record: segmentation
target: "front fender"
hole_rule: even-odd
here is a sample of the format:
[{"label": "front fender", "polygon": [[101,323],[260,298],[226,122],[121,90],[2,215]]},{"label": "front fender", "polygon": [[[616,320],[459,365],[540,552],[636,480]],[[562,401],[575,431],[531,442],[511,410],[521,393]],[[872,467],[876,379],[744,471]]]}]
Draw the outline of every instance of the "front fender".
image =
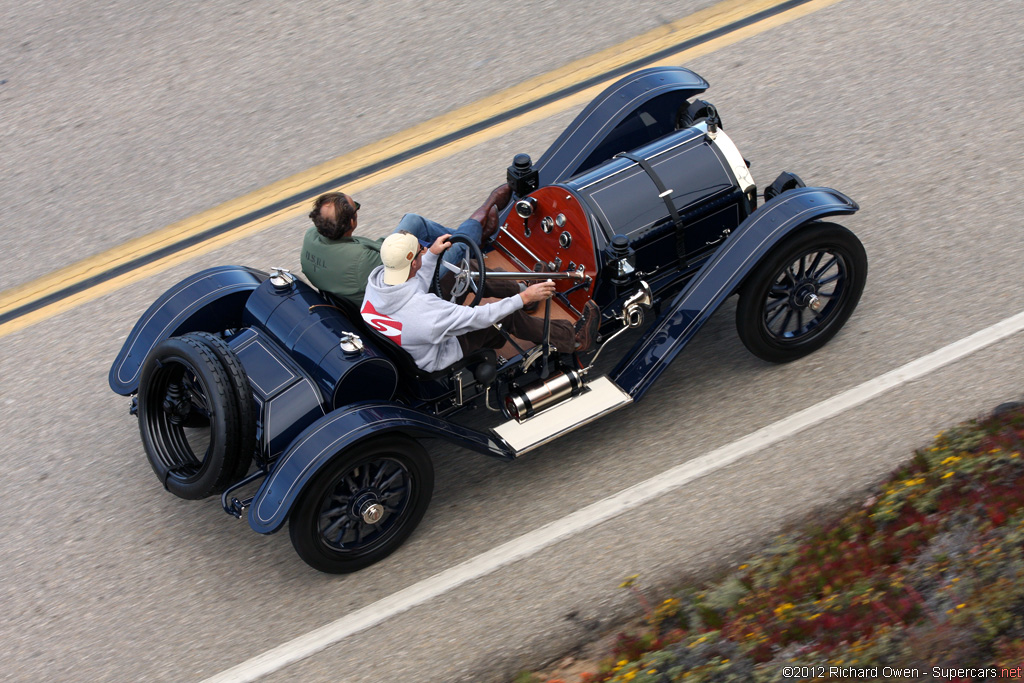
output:
[{"label": "front fender", "polygon": [[834,189],[819,187],[803,187],[786,192],[761,206],[744,220],[686,286],[665,309],[662,314],[612,372],[610,378],[638,401],[724,300],[738,289],[746,276],[769,251],[786,236],[809,221],[832,215],[851,214],[860,209],[855,201]]},{"label": "front fender", "polygon": [[249,523],[255,531],[265,534],[274,533],[284,524],[293,505],[304,487],[338,454],[365,439],[396,431],[417,435],[437,436],[464,447],[502,459],[515,459],[509,448],[486,434],[395,403],[368,402],[352,405],[332,412],[318,420],[297,436],[256,493],[249,511]]},{"label": "front fender", "polygon": [[116,394],[129,395],[137,390],[142,365],[152,348],[165,338],[195,331],[216,331],[242,326],[242,313],[248,296],[269,276],[261,271],[241,266],[221,266],[199,272],[176,284],[159,297],[140,318],[126,340],[111,367],[108,378],[109,385]]},{"label": "front fender", "polygon": [[[688,99],[705,91],[709,86],[708,82],[697,74],[685,68],[673,66],[660,66],[643,69],[625,76],[608,87],[590,102],[542,155],[536,164],[540,187],[554,184],[585,170],[580,165],[600,147],[626,118],[643,110],[645,122],[656,116],[661,117],[650,136],[636,144],[635,140],[630,147],[637,147],[674,130],[678,109],[687,103]],[[622,148],[618,147],[594,164],[604,161]],[[652,101],[658,99],[658,106],[651,108]]]}]

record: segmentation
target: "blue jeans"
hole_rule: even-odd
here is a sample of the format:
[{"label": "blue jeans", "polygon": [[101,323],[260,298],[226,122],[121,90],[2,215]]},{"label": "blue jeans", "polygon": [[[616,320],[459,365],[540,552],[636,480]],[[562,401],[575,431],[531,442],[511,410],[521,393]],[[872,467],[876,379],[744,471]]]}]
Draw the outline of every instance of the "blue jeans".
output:
[{"label": "blue jeans", "polygon": [[[452,230],[431,220],[425,218],[417,214],[407,213],[401,220],[394,232],[403,230],[416,236],[419,240],[431,244],[439,237],[446,234],[461,235],[470,239],[475,243],[479,245],[482,239],[482,226],[479,221],[472,219],[466,219],[456,230]],[[455,244],[444,252],[443,260],[456,265],[461,259],[470,257],[469,248],[463,244]]]}]

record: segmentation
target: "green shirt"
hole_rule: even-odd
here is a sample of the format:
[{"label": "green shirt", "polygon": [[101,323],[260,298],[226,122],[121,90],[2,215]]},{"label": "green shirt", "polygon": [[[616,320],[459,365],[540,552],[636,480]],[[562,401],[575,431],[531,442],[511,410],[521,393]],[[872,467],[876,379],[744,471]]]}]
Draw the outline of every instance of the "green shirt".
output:
[{"label": "green shirt", "polygon": [[325,239],[313,226],[305,233],[300,261],[303,274],[317,288],[353,302],[357,307],[361,305],[368,278],[372,270],[382,264],[379,253],[384,237],[377,240],[360,237],[348,237],[335,240]]}]

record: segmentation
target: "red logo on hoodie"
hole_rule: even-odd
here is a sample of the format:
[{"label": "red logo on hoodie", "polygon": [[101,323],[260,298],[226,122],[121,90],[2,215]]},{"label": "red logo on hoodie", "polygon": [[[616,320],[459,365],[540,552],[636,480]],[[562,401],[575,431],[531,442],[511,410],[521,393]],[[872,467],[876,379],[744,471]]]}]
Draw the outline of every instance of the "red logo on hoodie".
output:
[{"label": "red logo on hoodie", "polygon": [[370,302],[366,301],[361,311],[362,317],[370,327],[386,336],[398,345],[401,345],[401,337],[402,323],[376,311]]}]

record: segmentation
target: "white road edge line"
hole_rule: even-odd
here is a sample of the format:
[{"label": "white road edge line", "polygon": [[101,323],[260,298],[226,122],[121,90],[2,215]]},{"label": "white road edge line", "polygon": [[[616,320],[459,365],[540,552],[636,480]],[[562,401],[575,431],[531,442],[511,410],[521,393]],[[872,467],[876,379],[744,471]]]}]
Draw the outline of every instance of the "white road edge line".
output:
[{"label": "white road edge line", "polygon": [[471,581],[482,577],[572,535],[579,533],[768,447],[805,429],[873,399],[894,388],[914,380],[1024,330],[1024,311],[938,350],[762,428],[738,440],[639,483],[417,583],[251,659],[208,679],[204,683],[249,682],[301,660],[344,639]]}]

